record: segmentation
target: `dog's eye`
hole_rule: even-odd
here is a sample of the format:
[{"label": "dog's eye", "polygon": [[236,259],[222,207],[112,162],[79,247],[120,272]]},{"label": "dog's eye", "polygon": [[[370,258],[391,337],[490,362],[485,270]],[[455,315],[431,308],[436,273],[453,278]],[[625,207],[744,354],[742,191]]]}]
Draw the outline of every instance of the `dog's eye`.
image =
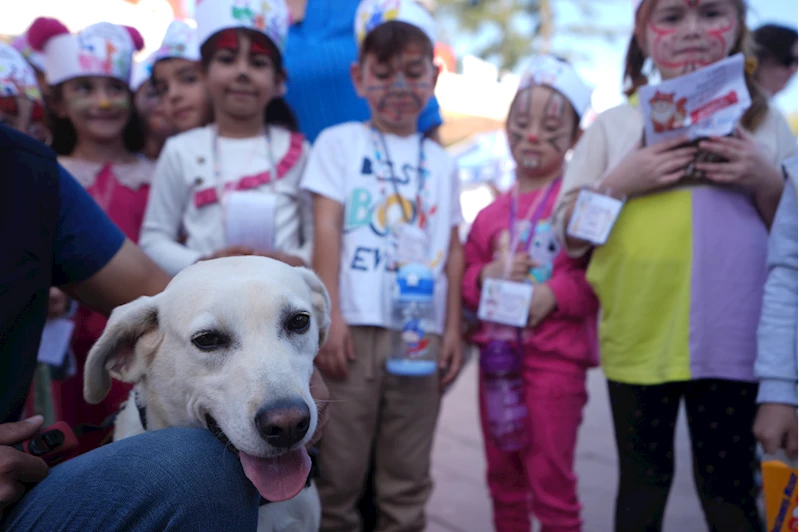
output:
[{"label": "dog's eye", "polygon": [[198,348],[202,350],[211,350],[225,346],[227,342],[225,338],[217,333],[209,332],[204,332],[192,338],[192,343]]},{"label": "dog's eye", "polygon": [[292,332],[298,333],[302,333],[309,329],[310,323],[310,314],[301,313],[295,315],[291,318],[289,320],[287,324],[287,329]]}]

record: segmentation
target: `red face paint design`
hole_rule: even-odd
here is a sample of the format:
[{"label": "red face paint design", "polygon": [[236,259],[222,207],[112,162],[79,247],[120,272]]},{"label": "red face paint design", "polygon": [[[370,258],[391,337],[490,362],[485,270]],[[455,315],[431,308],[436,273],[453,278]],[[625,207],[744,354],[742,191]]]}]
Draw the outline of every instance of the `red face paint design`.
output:
[{"label": "red face paint design", "polygon": [[739,29],[737,9],[731,0],[659,0],[645,31],[646,48],[664,79],[669,79],[698,69],[713,63],[729,55],[734,43]]}]

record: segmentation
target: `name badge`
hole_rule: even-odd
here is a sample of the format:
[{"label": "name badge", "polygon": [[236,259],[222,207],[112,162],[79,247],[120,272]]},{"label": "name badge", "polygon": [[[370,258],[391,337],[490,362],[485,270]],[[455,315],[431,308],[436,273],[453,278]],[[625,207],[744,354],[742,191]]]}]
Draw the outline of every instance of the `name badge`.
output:
[{"label": "name badge", "polygon": [[572,237],[590,242],[595,245],[604,245],[620,212],[624,202],[610,196],[583,188],[579,193],[572,216],[567,227],[567,234]]},{"label": "name badge", "polygon": [[483,282],[478,310],[478,318],[481,320],[521,328],[526,327],[534,288],[532,284],[513,282],[501,279],[485,279]]},{"label": "name badge", "polygon": [[230,192],[225,195],[225,239],[228,246],[238,245],[249,247],[259,252],[268,252],[274,249],[274,226],[277,198],[275,194],[250,191],[248,192]]},{"label": "name badge", "polygon": [[414,263],[423,264],[427,263],[428,248],[429,242],[427,236],[423,230],[415,226],[404,224],[398,229],[397,242],[396,259],[399,264],[409,264]]}]

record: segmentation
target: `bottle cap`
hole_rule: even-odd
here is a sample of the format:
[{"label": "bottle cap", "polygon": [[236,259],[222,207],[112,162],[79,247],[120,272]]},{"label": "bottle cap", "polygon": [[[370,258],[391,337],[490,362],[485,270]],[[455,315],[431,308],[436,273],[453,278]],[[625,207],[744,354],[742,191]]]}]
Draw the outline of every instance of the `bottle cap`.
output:
[{"label": "bottle cap", "polygon": [[435,286],[435,281],[433,273],[428,267],[420,264],[409,264],[399,268],[397,276],[398,300],[405,302],[419,302],[432,300]]}]

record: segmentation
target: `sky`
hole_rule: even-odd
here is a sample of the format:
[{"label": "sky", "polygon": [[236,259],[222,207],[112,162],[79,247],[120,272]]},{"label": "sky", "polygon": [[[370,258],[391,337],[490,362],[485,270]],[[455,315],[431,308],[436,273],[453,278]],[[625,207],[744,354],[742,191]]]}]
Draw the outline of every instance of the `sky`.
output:
[{"label": "sky", "polygon": [[[575,49],[586,58],[575,60],[575,66],[587,82],[596,88],[594,102],[594,106],[598,112],[621,101],[621,85],[624,57],[631,32],[633,16],[632,11],[633,0],[591,0],[596,2],[596,23],[601,26],[627,28],[622,37],[612,42],[603,39],[587,38],[571,35],[556,36],[553,40],[553,51],[558,52],[567,49]],[[754,28],[764,23],[776,23],[797,28],[798,9],[796,0],[749,0],[748,26]],[[556,24],[585,23],[584,17],[571,3],[555,0]],[[778,95],[775,102],[785,113],[797,111],[797,80],[796,75],[783,92]],[[456,38],[451,41],[458,55],[470,53],[473,49],[474,44],[482,41],[479,35],[477,39]],[[490,40],[492,36],[488,34],[481,37]]]}]

